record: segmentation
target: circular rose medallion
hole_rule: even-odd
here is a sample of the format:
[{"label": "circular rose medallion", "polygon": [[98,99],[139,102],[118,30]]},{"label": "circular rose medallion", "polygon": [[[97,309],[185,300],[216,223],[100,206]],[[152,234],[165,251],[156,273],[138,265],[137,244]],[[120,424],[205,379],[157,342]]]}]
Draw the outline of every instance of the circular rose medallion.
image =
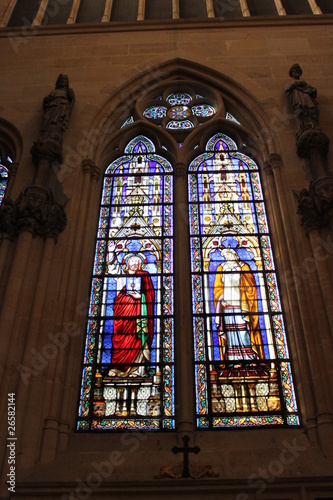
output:
[{"label": "circular rose medallion", "polygon": [[189,107],[185,106],[173,106],[173,107],[169,109],[167,113],[168,117],[174,120],[183,120],[188,118],[191,114],[191,110]]}]

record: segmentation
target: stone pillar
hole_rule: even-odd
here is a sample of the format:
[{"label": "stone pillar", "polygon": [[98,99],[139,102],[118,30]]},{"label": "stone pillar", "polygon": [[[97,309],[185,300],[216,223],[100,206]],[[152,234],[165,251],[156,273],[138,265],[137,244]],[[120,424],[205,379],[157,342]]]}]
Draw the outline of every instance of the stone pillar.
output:
[{"label": "stone pillar", "polygon": [[177,426],[179,442],[181,445],[183,436],[187,435],[191,437],[195,427],[193,410],[194,406],[193,395],[194,380],[193,357],[193,342],[192,309],[190,249],[188,241],[188,232],[184,231],[184,227],[188,227],[189,215],[187,196],[187,169],[185,164],[179,162],[174,168],[175,177],[174,190],[174,236],[175,240],[174,263],[174,287],[175,321],[176,328],[175,335],[175,356],[177,360],[175,373],[177,390],[176,403],[178,398],[181,403],[178,407],[177,416]]},{"label": "stone pillar", "polygon": [[[310,182],[309,189],[303,189],[299,192],[295,192],[298,202],[298,212],[301,224],[305,227],[310,239],[310,250],[306,245],[301,248],[303,255],[302,268],[304,272],[311,275],[311,287],[303,286],[303,290],[309,297],[308,306],[311,312],[312,328],[306,338],[310,354],[310,360],[315,362],[317,369],[312,365],[312,370],[317,398],[317,411],[316,420],[318,437],[322,448],[325,454],[332,455],[332,451],[327,444],[332,437],[333,429],[332,412],[333,386],[332,329],[333,323],[331,302],[333,295],[327,266],[318,253],[317,244],[320,230],[331,230],[333,225],[333,177],[329,170],[327,155],[329,147],[329,139],[320,128],[319,121],[319,111],[316,99],[318,90],[306,82],[301,80],[302,70],[297,63],[290,68],[289,75],[293,80],[285,90],[290,108],[294,116],[294,124],[296,135],[296,147],[298,156],[302,159],[304,168],[307,178]],[[318,390],[323,392],[320,397]]]},{"label": "stone pillar", "polygon": [[[70,405],[70,397],[72,393],[73,366],[77,355],[76,340],[81,327],[84,336],[83,325],[78,325],[76,310],[77,297],[81,292],[79,285],[80,275],[82,271],[82,256],[84,252],[84,241],[86,234],[88,215],[88,206],[91,189],[91,179],[96,173],[96,165],[90,160],[82,161],[83,177],[82,187],[77,202],[80,206],[79,214],[75,224],[76,230],[70,245],[66,257],[69,263],[69,275],[67,279],[66,293],[59,302],[59,314],[62,319],[58,319],[59,325],[59,330],[67,336],[68,341],[65,349],[60,349],[56,358],[46,369],[45,377],[49,383],[51,392],[48,412],[45,424],[41,461],[45,463],[53,459],[59,446],[63,449],[67,446],[69,424],[67,418]],[[61,433],[63,443],[59,444],[59,432]],[[62,417],[65,412],[66,418]]]},{"label": "stone pillar", "polygon": [[[80,261],[80,265],[75,308],[73,322],[78,325],[80,335],[74,337],[69,347],[67,368],[66,373],[66,382],[67,388],[65,396],[62,401],[59,431],[58,451],[67,449],[68,439],[69,424],[72,418],[71,401],[77,401],[77,387],[71,383],[82,370],[82,356],[78,357],[77,352],[82,350],[82,337],[86,335],[85,327],[87,318],[89,302],[88,289],[86,285],[87,275],[86,270],[92,267],[91,256],[95,252],[90,253],[84,252]],[[100,194],[97,183],[100,176],[100,169],[92,162],[88,160],[86,164],[82,164],[86,173],[90,175],[89,196],[89,200],[87,208],[87,214],[95,213],[97,218],[96,208],[99,204]],[[82,240],[91,239],[91,235],[94,235],[94,247],[95,245],[96,223],[95,218],[90,218],[84,226],[84,231],[82,235]],[[83,293],[84,288],[87,292]]]},{"label": "stone pillar", "polygon": [[[44,268],[49,269],[51,262],[49,244],[46,244],[46,249],[44,254],[45,262],[41,256],[43,245],[42,238],[51,239],[51,247],[54,247],[54,238],[64,229],[66,222],[66,216],[63,208],[55,202],[51,192],[37,186],[31,186],[24,191],[15,202],[10,201],[14,208],[17,242],[10,271],[7,278],[7,282],[0,322],[1,331],[7,332],[2,341],[1,358],[2,384],[4,391],[8,388],[8,392],[17,392],[17,413],[20,417],[17,422],[18,427],[25,417],[26,401],[29,391],[27,386],[32,374],[36,374],[36,369],[32,369],[31,364],[24,365],[24,362],[34,356],[33,348],[36,344],[39,326],[38,321],[42,316],[42,305],[47,284],[47,274]],[[21,444],[25,443],[23,435],[22,439]],[[31,316],[31,306],[33,317],[29,320]]]},{"label": "stone pillar", "polygon": [[[41,388],[44,381],[43,373],[45,368],[49,361],[49,357],[56,355],[57,346],[52,344],[49,338],[45,339],[41,338],[40,331],[43,318],[44,307],[48,289],[49,274],[52,264],[56,239],[50,235],[45,240],[40,270],[30,318],[30,322],[26,336],[27,340],[22,361],[20,371],[21,380],[20,381],[17,402],[17,431],[20,438],[20,445],[22,452],[22,467],[27,467],[28,463],[32,464],[38,455],[38,444],[36,441],[36,434],[25,432],[25,426],[31,426],[32,421],[41,416],[36,417],[36,408],[40,406],[38,403],[41,393]],[[38,361],[41,371],[36,370],[34,358],[37,351],[39,357]],[[48,343],[50,347],[50,352],[43,349]]]}]

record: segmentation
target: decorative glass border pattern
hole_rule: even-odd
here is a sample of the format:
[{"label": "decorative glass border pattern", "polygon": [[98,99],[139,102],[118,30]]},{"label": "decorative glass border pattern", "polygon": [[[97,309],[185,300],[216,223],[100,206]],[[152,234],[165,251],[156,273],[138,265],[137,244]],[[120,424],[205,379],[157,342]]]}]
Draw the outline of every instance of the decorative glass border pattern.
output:
[{"label": "decorative glass border pattern", "polygon": [[290,426],[300,425],[291,367],[265,208],[258,167],[249,157],[237,151],[235,141],[220,132],[208,141],[205,152],[193,160],[189,168],[188,180],[193,311],[193,321],[197,427],[202,429],[243,427]]},{"label": "decorative glass border pattern", "polygon": [[138,136],[127,145],[123,155],[112,163],[106,170],[102,195],[92,280],[77,427],[80,431],[93,430],[171,430],[175,428],[174,379],[173,257],[173,184],[172,167],[167,160],[156,154],[154,144],[146,136]]}]

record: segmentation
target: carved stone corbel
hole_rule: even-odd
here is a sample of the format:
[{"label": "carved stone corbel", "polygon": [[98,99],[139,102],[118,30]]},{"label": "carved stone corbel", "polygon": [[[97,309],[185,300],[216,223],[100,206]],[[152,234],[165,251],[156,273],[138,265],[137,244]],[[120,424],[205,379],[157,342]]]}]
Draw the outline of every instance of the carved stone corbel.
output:
[{"label": "carved stone corbel", "polygon": [[5,199],[0,209],[0,232],[2,238],[13,239],[19,232],[24,231],[31,232],[33,236],[51,237],[56,240],[58,236],[65,228],[67,221],[66,215],[63,207],[55,201],[52,192],[43,188],[35,186],[30,186],[14,201],[9,198]]},{"label": "carved stone corbel", "polygon": [[315,182],[311,182],[308,190],[304,189],[298,192],[294,191],[298,201],[298,208],[297,212],[300,218],[300,221],[307,231],[314,229],[319,229],[331,225],[333,221],[333,177],[328,177],[326,178],[322,178]]}]

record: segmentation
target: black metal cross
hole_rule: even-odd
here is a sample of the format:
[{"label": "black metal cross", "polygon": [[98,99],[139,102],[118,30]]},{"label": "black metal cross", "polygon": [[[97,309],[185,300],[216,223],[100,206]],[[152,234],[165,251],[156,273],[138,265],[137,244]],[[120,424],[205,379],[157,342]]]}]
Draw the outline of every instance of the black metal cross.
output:
[{"label": "black metal cross", "polygon": [[188,436],[184,436],[183,439],[184,446],[182,447],[173,446],[172,451],[175,455],[176,454],[181,451],[184,455],[183,462],[183,470],[182,477],[186,478],[190,477],[189,466],[189,453],[192,452],[197,455],[200,451],[200,450],[199,446],[189,447],[189,443],[190,439]]}]

